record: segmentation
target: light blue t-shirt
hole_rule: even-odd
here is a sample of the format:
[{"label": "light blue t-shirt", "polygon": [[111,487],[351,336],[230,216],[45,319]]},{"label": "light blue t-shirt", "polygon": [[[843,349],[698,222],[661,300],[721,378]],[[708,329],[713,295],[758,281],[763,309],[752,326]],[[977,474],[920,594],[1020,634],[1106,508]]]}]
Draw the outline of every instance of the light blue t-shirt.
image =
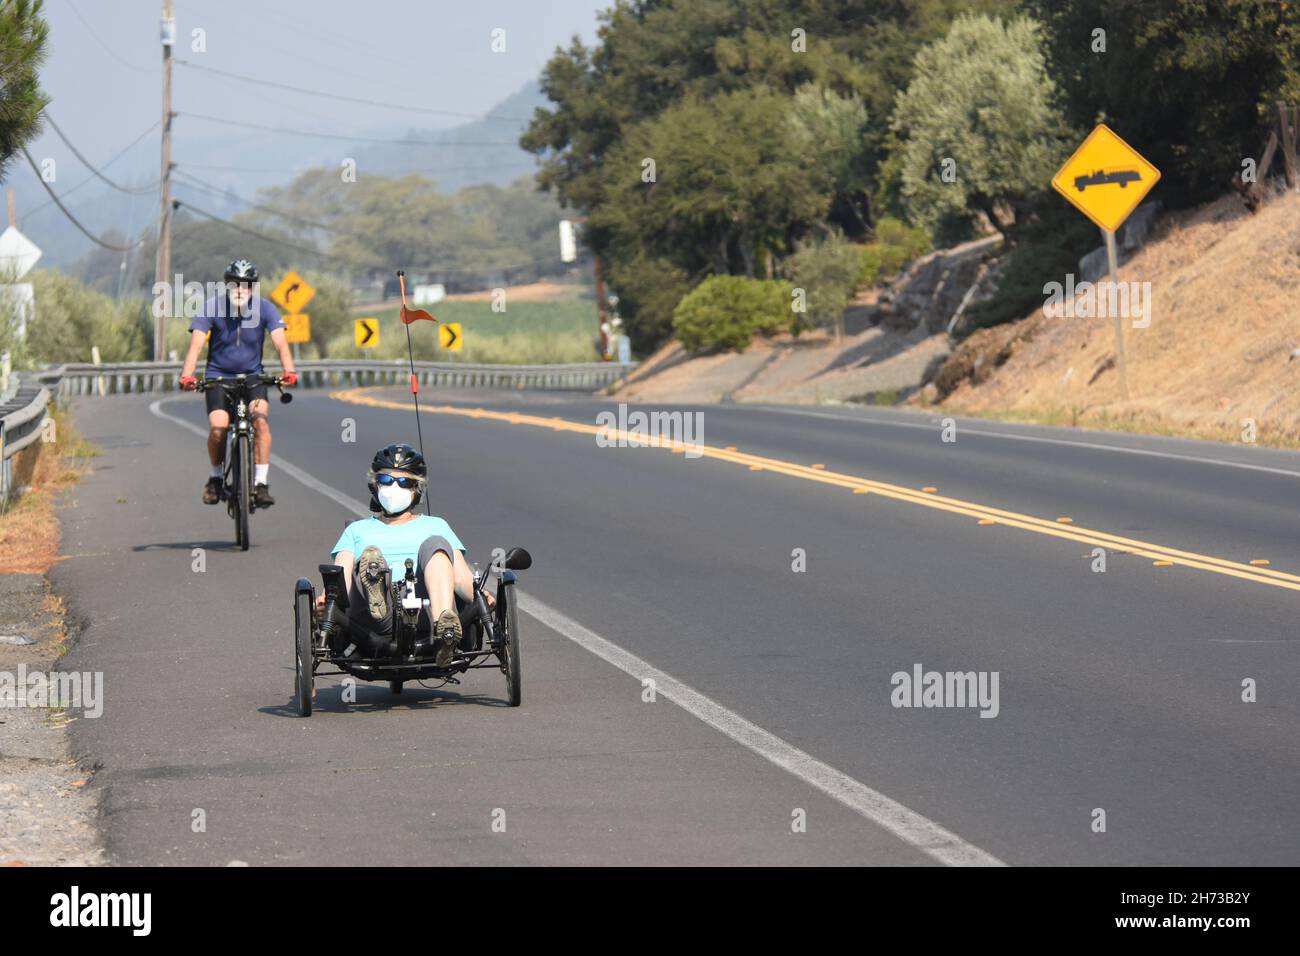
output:
[{"label": "light blue t-shirt", "polygon": [[[399,524],[388,524],[373,516],[354,521],[347,525],[331,552],[334,557],[341,551],[350,551],[356,558],[368,546],[373,545],[380,549],[391,569],[394,582],[405,576],[405,559],[417,562],[419,547],[430,536],[443,536],[454,549],[463,553],[466,549],[444,518],[420,514],[414,520]],[[416,572],[418,578],[420,571],[417,565]]]}]

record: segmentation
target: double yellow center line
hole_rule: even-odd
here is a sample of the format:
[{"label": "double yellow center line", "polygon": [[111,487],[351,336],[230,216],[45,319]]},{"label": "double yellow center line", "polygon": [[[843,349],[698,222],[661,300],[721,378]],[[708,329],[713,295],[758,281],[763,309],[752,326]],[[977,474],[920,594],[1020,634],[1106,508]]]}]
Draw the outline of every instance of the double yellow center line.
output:
[{"label": "double yellow center line", "polygon": [[[686,452],[747,467],[750,471],[764,471],[848,489],[857,494],[872,494],[924,507],[975,518],[982,524],[995,524],[1144,557],[1159,562],[1201,570],[1277,587],[1300,591],[1300,576],[1289,573],[1169,547],[1006,510],[879,481],[747,453],[730,448],[686,444],[609,427],[535,415],[442,405],[421,407],[421,412],[503,422],[566,432],[605,436],[611,440],[665,449],[677,454]],[[331,393],[330,398],[371,407],[409,410],[411,405],[366,395],[365,389],[355,388]]]}]

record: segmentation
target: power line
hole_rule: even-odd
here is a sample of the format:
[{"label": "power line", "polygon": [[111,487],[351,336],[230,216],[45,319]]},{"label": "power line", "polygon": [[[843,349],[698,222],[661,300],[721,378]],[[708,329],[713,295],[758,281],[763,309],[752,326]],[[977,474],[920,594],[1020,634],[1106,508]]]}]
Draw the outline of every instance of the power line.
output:
[{"label": "power line", "polygon": [[342,257],[337,256],[304,246],[248,228],[210,213],[191,204],[178,199],[173,201],[173,207],[178,209],[185,208],[218,223],[263,240],[325,259],[331,259],[342,262]]},{"label": "power line", "polygon": [[335,228],[327,224],[307,219],[283,212],[272,207],[263,205],[244,198],[235,193],[221,189],[179,169],[175,172],[189,181],[185,185],[202,189],[210,193],[230,198],[256,209],[284,219],[329,232],[333,232]]},{"label": "power line", "polygon": [[[103,168],[110,166],[124,155],[159,126],[161,121],[157,120],[111,158],[103,164]],[[64,199],[97,177],[92,174],[66,191],[63,195]],[[53,204],[53,200],[48,200],[38,206],[24,213],[22,218],[24,219]]]},{"label": "power line", "polygon": [[131,194],[139,194],[152,191],[159,185],[158,181],[143,187],[124,187],[112,181],[86,159],[62,131],[48,111],[44,111],[44,116],[59,137],[78,160],[92,172],[95,176],[111,187],[121,192]]},{"label": "power line", "polygon": [[[300,168],[274,167],[249,167],[185,162],[181,165],[187,168],[235,172],[253,172],[286,173],[295,175],[322,168],[318,166],[308,166]],[[484,164],[450,167],[436,167],[430,170],[430,174],[435,177],[443,173],[470,172],[481,170],[521,168],[531,168],[532,162],[530,158],[522,157],[517,160],[505,163]]]},{"label": "power line", "polygon": [[528,121],[520,117],[495,116],[488,114],[475,114],[432,108],[412,106],[322,91],[271,81],[199,64],[187,60],[175,59],[175,64],[252,84],[280,89],[333,100],[389,109],[474,120],[509,122],[519,123]]},{"label": "power line", "polygon": [[63,213],[81,232],[98,245],[109,250],[121,252],[128,251],[134,247],[143,243],[143,238],[139,242],[126,245],[116,245],[108,243],[93,234],[72,215],[42,176],[39,168],[24,144],[21,149],[39,180],[53,201]]},{"label": "power line", "polygon": [[[259,239],[325,259],[345,264],[349,268],[356,267],[354,262],[342,256],[314,249],[240,225],[199,208],[190,203],[175,199],[172,205],[176,208],[185,208],[215,222],[225,225]],[[510,264],[470,269],[460,269],[431,266],[427,270],[437,275],[475,275],[499,273],[554,261],[553,257],[548,256]]]},{"label": "power line", "polygon": [[369,142],[442,147],[454,147],[459,146],[482,147],[519,146],[513,141],[476,142],[456,141],[434,141],[356,136],[344,134],[325,133],[246,122],[190,112],[176,112],[174,116],[183,116],[228,125],[278,133],[357,142]]},{"label": "power line", "polygon": [[152,71],[122,59],[118,54],[105,44],[99,34],[87,21],[72,1],[68,0],[68,6],[73,12],[99,46],[105,50],[111,57],[121,65],[136,72],[152,73]]},{"label": "power line", "polygon": [[355,34],[351,35],[337,34],[321,27],[318,21],[309,21],[305,23],[302,18],[284,14],[274,8],[273,4],[266,4],[258,11],[259,15],[279,20],[296,34],[317,38],[322,41],[354,54],[360,50],[370,53],[378,57],[389,57],[392,50],[376,48],[365,43]]}]

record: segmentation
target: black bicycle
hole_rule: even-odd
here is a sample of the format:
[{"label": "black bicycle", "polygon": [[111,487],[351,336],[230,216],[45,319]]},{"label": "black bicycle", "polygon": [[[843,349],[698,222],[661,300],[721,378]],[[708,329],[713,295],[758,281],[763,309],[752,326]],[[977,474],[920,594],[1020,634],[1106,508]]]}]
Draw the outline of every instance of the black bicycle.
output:
[{"label": "black bicycle", "polygon": [[263,382],[274,385],[280,392],[280,403],[292,402],[292,395],[283,391],[281,378],[242,374],[231,378],[209,378],[198,381],[195,387],[199,393],[215,386],[224,389],[232,400],[234,411],[228,434],[222,495],[227,504],[228,515],[235,521],[237,546],[242,550],[248,550],[250,543],[249,517],[256,507],[253,495],[253,428],[249,410],[252,389]]}]

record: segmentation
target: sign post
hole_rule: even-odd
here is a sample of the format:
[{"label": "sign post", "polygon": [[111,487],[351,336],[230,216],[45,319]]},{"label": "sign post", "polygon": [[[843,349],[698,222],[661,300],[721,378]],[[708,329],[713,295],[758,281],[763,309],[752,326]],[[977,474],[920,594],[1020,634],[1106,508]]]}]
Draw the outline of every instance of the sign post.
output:
[{"label": "sign post", "polygon": [[[1120,382],[1121,399],[1127,401],[1129,397],[1126,358],[1126,353],[1124,343],[1123,320],[1116,309],[1112,317],[1116,339],[1117,363]],[[1114,231],[1103,230],[1107,251],[1109,280],[1113,283],[1118,282],[1118,270],[1116,240]]]},{"label": "sign post", "polygon": [[[1118,283],[1118,266],[1115,233],[1160,178],[1160,172],[1135,150],[1104,124],[1099,124],[1053,177],[1050,185],[1099,226],[1105,238],[1108,260],[1109,282]],[[1129,396],[1122,317],[1115,313],[1113,317],[1116,340],[1116,361],[1119,374],[1121,399],[1127,400]],[[1118,301],[1118,297],[1111,297],[1110,302]]]}]

